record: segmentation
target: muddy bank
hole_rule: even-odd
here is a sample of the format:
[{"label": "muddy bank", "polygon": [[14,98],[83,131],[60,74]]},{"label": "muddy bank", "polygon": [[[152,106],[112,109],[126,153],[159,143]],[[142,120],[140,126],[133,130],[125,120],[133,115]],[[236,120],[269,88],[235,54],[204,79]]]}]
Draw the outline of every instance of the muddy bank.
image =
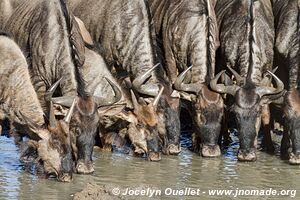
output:
[{"label": "muddy bank", "polygon": [[[144,199],[144,198],[148,199],[148,198],[142,195],[141,196],[137,195],[138,196],[132,195],[127,195],[129,194],[123,195],[125,194],[127,190],[138,191],[147,191],[147,189],[156,190],[158,190],[158,188],[146,184],[142,184],[137,187],[121,187],[114,185],[111,184],[107,185],[98,185],[95,183],[88,183],[86,187],[81,191],[74,194],[74,200],[123,200],[127,200]],[[156,199],[158,198],[154,196],[150,199]]]},{"label": "muddy bank", "polygon": [[105,200],[116,200],[125,199],[123,198],[115,195],[111,192],[114,187],[112,186],[108,186],[98,185],[94,183],[88,183],[86,187],[80,192],[75,193],[73,199],[76,200],[100,200],[98,199]]}]

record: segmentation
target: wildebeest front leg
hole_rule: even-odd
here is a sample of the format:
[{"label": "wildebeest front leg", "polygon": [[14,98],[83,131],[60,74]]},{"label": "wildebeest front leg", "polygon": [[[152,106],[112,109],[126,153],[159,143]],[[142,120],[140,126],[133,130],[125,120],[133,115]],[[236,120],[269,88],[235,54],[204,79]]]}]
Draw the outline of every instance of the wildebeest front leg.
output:
[{"label": "wildebeest front leg", "polygon": [[191,150],[195,152],[200,153],[200,148],[201,150],[200,145],[200,139],[196,133],[193,133],[192,136],[192,146]]},{"label": "wildebeest front leg", "polygon": [[286,126],[284,126],[283,135],[281,142],[280,153],[281,153],[281,157],[285,159],[288,159],[289,155],[288,156],[288,151],[290,147],[290,141],[288,129]]},{"label": "wildebeest front leg", "polygon": [[265,105],[263,106],[262,107],[262,113],[261,117],[263,126],[264,134],[262,143],[263,147],[264,148],[269,152],[274,152],[275,149],[272,140],[271,135],[270,118],[270,112],[269,105]]}]

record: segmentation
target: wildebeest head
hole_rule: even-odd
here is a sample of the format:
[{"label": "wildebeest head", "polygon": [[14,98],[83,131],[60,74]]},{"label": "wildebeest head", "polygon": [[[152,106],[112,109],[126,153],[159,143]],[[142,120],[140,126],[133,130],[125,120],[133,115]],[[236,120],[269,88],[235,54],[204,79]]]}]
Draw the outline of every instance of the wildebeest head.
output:
[{"label": "wildebeest head", "polygon": [[[171,85],[165,80],[159,80],[160,84],[164,86],[164,91],[160,95],[160,100],[157,104],[155,111],[158,119],[158,123],[159,135],[163,142],[163,152],[166,154],[170,154],[174,155],[179,154],[181,150],[180,145],[180,129],[179,108],[180,110],[179,103],[179,97],[172,96],[172,90]],[[138,77],[133,81],[133,85],[135,89],[141,93],[154,97],[158,95],[158,89],[149,85],[144,84],[150,77],[152,72],[161,64],[158,63],[153,67],[146,72],[143,76]],[[159,71],[155,73],[160,73]]]},{"label": "wildebeest head", "polygon": [[[109,79],[105,78],[111,86],[115,94],[115,98],[111,102],[107,102],[106,98],[101,98],[96,96],[76,97],[77,99],[73,115],[71,119],[70,126],[70,131],[72,138],[72,147],[74,151],[74,155],[76,162],[76,167],[77,173],[87,174],[94,172],[92,157],[93,147],[95,143],[95,137],[99,130],[99,120],[98,107],[105,106],[109,106],[114,104],[119,101],[122,97],[121,90]],[[59,97],[55,98],[52,98],[53,102],[57,104],[62,105],[66,107],[70,107],[73,97]]]},{"label": "wildebeest head", "polygon": [[[49,104],[49,110],[48,125],[44,126],[40,126],[36,124],[22,114],[22,118],[24,119],[26,125],[29,127],[30,131],[37,134],[39,138],[37,142],[34,142],[38,155],[38,159],[39,163],[43,166],[43,170],[47,175],[55,175],[59,181],[65,182],[69,182],[72,180],[73,166],[72,150],[71,145],[71,140],[69,128],[70,120],[74,110],[76,104],[76,100],[74,100],[69,111],[63,120],[59,120],[55,119],[53,103],[49,97],[49,92],[45,97]],[[50,88],[50,90],[54,88]]]},{"label": "wildebeest head", "polygon": [[[238,154],[238,159],[242,161],[252,161],[256,160],[255,146],[256,138],[258,132],[260,127],[261,119],[261,109],[262,105],[266,105],[270,103],[280,97],[280,95],[284,88],[284,85],[280,79],[271,72],[269,71],[261,81],[260,85],[257,85],[247,78],[245,79],[241,77],[238,73],[229,67],[236,79],[237,83],[238,84],[226,86],[223,84],[217,84],[217,82],[221,76],[221,75],[225,73],[225,70],[220,72],[211,82],[211,88],[217,92],[222,93],[226,93],[234,96],[234,102],[231,108],[235,116],[237,127],[239,133],[240,147]],[[277,89],[270,86],[271,81],[269,75],[274,78],[277,86]]]},{"label": "wildebeest head", "polygon": [[158,118],[156,112],[158,103],[163,92],[164,88],[162,87],[159,92],[157,96],[153,101],[148,104],[142,97],[137,100],[136,96],[131,89],[131,93],[134,110],[133,112],[135,117],[132,119],[134,119],[129,125],[128,129],[128,133],[129,137],[133,144],[135,148],[135,152],[139,154],[146,153],[150,161],[159,161],[161,158],[161,142],[159,137],[158,128]]},{"label": "wildebeest head", "polygon": [[194,148],[201,150],[201,155],[205,157],[211,157],[220,156],[221,152],[218,143],[219,136],[221,128],[221,121],[223,114],[223,100],[221,96],[217,93],[209,89],[205,83],[193,83],[187,84],[183,82],[187,74],[192,67],[189,67],[183,72],[179,75],[174,85],[176,90],[182,91],[187,93],[182,95],[191,102],[191,112],[193,117],[194,125],[194,130],[196,134],[196,137],[200,139],[199,146]]}]

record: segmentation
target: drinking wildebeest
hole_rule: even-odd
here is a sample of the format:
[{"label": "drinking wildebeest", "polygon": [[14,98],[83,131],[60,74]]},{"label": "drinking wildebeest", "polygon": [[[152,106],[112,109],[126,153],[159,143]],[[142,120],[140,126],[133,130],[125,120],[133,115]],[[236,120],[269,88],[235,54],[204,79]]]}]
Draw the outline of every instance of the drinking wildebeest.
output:
[{"label": "drinking wildebeest", "polygon": [[16,132],[14,137],[18,137],[19,134],[27,134],[34,144],[37,149],[38,157],[38,161],[43,167],[46,174],[56,174],[58,181],[71,181],[72,177],[73,164],[71,147],[70,142],[69,124],[73,109],[70,110],[64,120],[56,120],[54,115],[52,103],[50,101],[50,110],[47,123],[44,118],[44,113],[32,84],[31,81],[25,57],[16,43],[3,34],[0,34],[0,90],[0,122],[5,118],[9,119],[11,125]]},{"label": "drinking wildebeest", "polygon": [[[141,97],[151,97],[151,102],[159,93],[160,85],[165,87],[157,107],[156,114],[158,118],[159,127],[159,131],[164,144],[163,151],[167,154],[178,154],[180,150],[179,138],[180,134],[180,125],[178,112],[179,106],[179,98],[175,97],[171,97],[173,90],[169,81],[164,75],[163,68],[152,68],[157,63],[152,41],[151,36],[149,8],[146,1],[142,0],[131,1],[129,0],[90,0],[86,1],[80,0],[69,0],[70,6],[75,15],[83,21],[91,35],[93,40],[103,48],[103,56],[111,71],[116,71],[117,74],[123,74],[128,77],[133,89],[138,92]],[[148,70],[153,69],[153,72]]]},{"label": "drinking wildebeest", "polygon": [[[210,90],[209,86],[210,80],[214,77],[215,65],[215,53],[219,44],[217,22],[214,10],[215,0],[189,0],[184,1],[176,0],[149,0],[157,38],[163,52],[166,65],[166,69],[167,73],[175,87],[176,90],[181,91],[181,98],[189,101],[189,107],[193,120],[193,146],[194,150],[200,152],[202,156],[209,157],[219,156],[221,153],[218,142],[221,126],[221,121],[223,114],[223,98],[217,93]],[[177,78],[177,73],[181,73],[178,77]]]},{"label": "drinking wildebeest", "polygon": [[[281,93],[284,87],[283,83],[270,71],[273,66],[274,28],[274,19],[272,11],[272,6],[270,0],[260,1],[249,0],[245,1],[233,0],[223,0],[216,3],[216,12],[220,34],[220,54],[218,58],[221,60],[219,68],[228,67],[235,77],[237,84],[231,85],[218,84],[217,82],[225,70],[220,72],[210,84],[213,90],[222,93],[231,94],[234,98],[234,102],[230,109],[235,115],[240,143],[240,148],[238,154],[238,159],[242,161],[252,161],[256,160],[256,137],[259,130],[261,121],[264,125],[265,143],[269,143],[269,147],[272,148],[269,119],[269,111],[268,104]],[[277,87],[273,88],[270,84],[271,81],[269,75],[263,75],[269,73],[275,79]]]},{"label": "drinking wildebeest", "polygon": [[85,167],[77,167],[77,172],[82,173],[89,173],[94,172],[91,159],[94,142],[94,138],[98,130],[98,118],[97,105],[103,103],[102,99],[90,96],[86,92],[81,70],[84,62],[84,44],[77,24],[73,15],[69,11],[63,0],[33,0],[20,2],[16,7],[7,22],[4,29],[10,33],[24,52],[28,62],[32,81],[42,106],[46,112],[49,112],[47,103],[44,99],[45,91],[56,81],[62,77],[61,83],[58,91],[55,95],[63,95],[60,99],[61,104],[70,106],[74,97],[78,96],[77,104],[70,124],[71,128],[71,133],[76,136],[76,145],[78,150],[77,161],[77,165],[85,165]]},{"label": "drinking wildebeest", "polygon": [[[124,88],[110,72],[103,58],[99,53],[90,36],[83,23],[80,19],[77,19],[84,39],[87,47],[85,50],[85,54],[86,60],[83,66],[83,79],[85,80],[88,92],[95,96],[100,97],[106,100],[106,102],[114,102],[115,96],[119,96],[118,104],[107,106],[102,106],[98,110],[100,116],[102,128],[100,132],[100,137],[103,148],[112,149],[113,138],[120,138],[121,132],[125,134],[133,145],[136,153],[142,154],[146,153],[148,155],[148,159],[152,161],[156,161],[160,160],[160,154],[161,146],[158,131],[157,122],[158,120],[155,115],[156,107],[163,89],[161,89],[160,95],[155,98],[155,100],[148,105],[138,101],[134,93],[129,91],[130,88]],[[115,85],[121,89],[118,95],[114,95],[111,85]]]},{"label": "drinking wildebeest", "polygon": [[[289,153],[289,162],[292,164],[300,164],[300,146],[299,107],[300,103],[299,92],[300,68],[299,64],[300,52],[300,18],[299,1],[295,0],[273,0],[273,8],[275,19],[275,31],[276,35],[275,42],[275,64],[279,66],[278,72],[279,76],[284,82],[288,92],[285,95],[281,110],[284,114],[285,122],[284,133],[281,146],[281,152],[283,156]],[[292,151],[288,151],[290,147]],[[280,116],[274,116],[274,118],[278,117]]]}]

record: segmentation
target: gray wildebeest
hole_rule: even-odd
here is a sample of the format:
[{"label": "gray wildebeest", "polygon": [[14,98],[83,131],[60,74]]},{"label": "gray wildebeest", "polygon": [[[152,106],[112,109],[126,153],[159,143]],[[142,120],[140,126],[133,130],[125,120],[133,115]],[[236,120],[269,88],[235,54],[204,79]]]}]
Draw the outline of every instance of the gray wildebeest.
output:
[{"label": "gray wildebeest", "polygon": [[[252,161],[256,160],[256,138],[262,120],[264,127],[265,137],[264,141],[268,141],[273,148],[270,137],[269,110],[268,104],[278,96],[283,91],[284,85],[271,71],[273,64],[274,30],[274,19],[270,0],[247,0],[242,1],[238,0],[218,0],[215,8],[220,32],[220,56],[221,63],[218,67],[222,68],[228,67],[235,77],[236,81],[235,85],[219,84],[217,83],[221,76],[225,70],[216,75],[215,79],[211,81],[211,86],[216,92],[231,94],[234,98],[234,102],[230,109],[234,113],[240,142],[240,148],[238,152],[238,159],[242,161]],[[271,80],[272,76],[276,82],[276,88],[271,86]]]},{"label": "gray wildebeest", "polygon": [[[56,81],[62,77],[59,89],[55,96],[60,95],[64,97],[58,97],[62,105],[66,106],[70,106],[74,97],[78,98],[74,113],[71,122],[71,133],[76,135],[77,157],[77,173],[89,173],[93,172],[92,159],[92,153],[94,142],[94,138],[97,132],[99,123],[99,117],[96,107],[103,102],[102,99],[94,98],[85,92],[85,85],[82,76],[82,66],[84,62],[84,43],[78,26],[72,14],[68,12],[68,9],[63,0],[32,0],[22,2],[14,9],[13,13],[6,23],[5,28],[14,38],[25,54],[29,65],[29,69],[32,81],[42,106],[46,112],[49,112],[47,104],[44,99],[45,91]],[[83,165],[86,167],[78,167]]]},{"label": "gray wildebeest", "polygon": [[223,113],[223,100],[220,94],[210,90],[209,86],[210,80],[214,77],[215,65],[215,54],[219,44],[217,22],[214,10],[215,0],[149,0],[150,7],[156,33],[157,42],[164,53],[167,73],[175,87],[181,94],[181,98],[188,100],[191,114],[193,119],[193,147],[195,151],[199,151],[202,156],[209,157],[219,156],[221,153],[218,143]]},{"label": "gray wildebeest", "polygon": [[[117,145],[118,141],[122,141],[119,146],[126,143],[127,137],[134,146],[135,153],[140,154],[146,153],[149,160],[153,161],[157,161],[161,159],[160,154],[161,146],[158,131],[156,115],[153,114],[157,106],[157,104],[164,88],[161,88],[161,91],[154,101],[147,105],[147,104],[138,101],[133,91],[129,92],[128,88],[124,88],[111,73],[103,58],[98,52],[99,52],[85,26],[81,20],[77,18],[77,21],[86,44],[85,54],[86,60],[83,66],[83,78],[86,83],[86,90],[95,96],[105,99],[106,102],[113,102],[116,97],[119,99],[118,104],[101,106],[98,110],[102,127],[100,131],[101,146],[106,150],[111,150],[113,145]],[[121,91],[115,96],[110,85],[116,85]]]},{"label": "gray wildebeest", "polygon": [[[300,114],[300,95],[299,91],[300,77],[300,9],[300,2],[297,0],[273,0],[273,8],[275,19],[275,31],[276,35],[275,46],[275,64],[279,66],[278,73],[281,80],[283,80],[288,91],[285,95],[283,107],[285,120],[284,134],[281,146],[281,152],[283,155],[287,155],[289,147],[291,150],[289,153],[289,162],[292,164],[300,164],[300,122],[299,118]],[[292,144],[290,146],[290,140]]]},{"label": "gray wildebeest", "polygon": [[56,120],[53,111],[53,107],[50,101],[50,111],[47,123],[44,118],[44,113],[32,84],[31,81],[25,57],[17,44],[3,34],[0,34],[0,90],[0,122],[7,117],[17,133],[23,134],[26,133],[32,141],[33,146],[35,146],[37,150],[39,163],[44,167],[44,172],[48,175],[54,173],[59,181],[69,182],[72,178],[73,163],[71,147],[70,143],[69,124],[72,113],[72,108],[64,120]]},{"label": "gray wildebeest", "polygon": [[150,12],[146,0],[136,0],[134,1],[128,0],[69,0],[71,8],[75,15],[83,21],[91,35],[93,40],[103,48],[103,55],[110,69],[115,71],[125,77],[129,77],[129,81],[132,85],[134,90],[138,92],[141,97],[151,97],[152,101],[158,94],[161,87],[165,87],[157,107],[155,114],[158,119],[159,132],[163,140],[163,151],[167,154],[178,154],[180,150],[179,138],[180,134],[180,124],[178,112],[179,106],[179,98],[175,97],[171,97],[173,91],[167,78],[165,78],[162,67],[152,67],[157,63],[152,41],[150,23]]}]

